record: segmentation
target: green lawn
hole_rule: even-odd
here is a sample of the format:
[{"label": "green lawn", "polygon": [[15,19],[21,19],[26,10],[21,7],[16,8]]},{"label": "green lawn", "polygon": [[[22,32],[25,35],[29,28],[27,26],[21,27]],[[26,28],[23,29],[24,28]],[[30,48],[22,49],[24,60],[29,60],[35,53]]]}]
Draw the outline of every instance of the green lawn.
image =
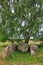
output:
[{"label": "green lawn", "polygon": [[[18,63],[16,64],[21,63],[25,63],[26,65],[32,63],[41,63],[41,65],[43,64],[43,55],[41,53],[43,52],[39,53],[35,54],[37,55],[32,56],[28,53],[15,52],[14,51],[14,55],[13,53],[9,58],[8,56],[5,60],[10,62],[8,63],[11,63],[13,65],[14,63]],[[41,50],[42,52],[42,49]],[[41,55],[41,56],[40,57],[40,55]]]},{"label": "green lawn", "polygon": [[[30,52],[26,53],[22,53],[18,51],[15,52],[10,56],[4,59],[2,59],[6,62],[10,63],[11,65],[18,64],[23,64],[24,63],[26,65],[30,65],[31,64],[36,65],[34,64],[38,65],[37,64],[39,65],[43,65],[43,46],[40,45],[40,47],[37,51],[36,55],[32,56],[31,57]],[[0,53],[1,53],[4,47],[10,43],[6,42],[6,44],[4,43],[0,43]],[[32,40],[31,42],[33,43]],[[0,58],[1,60],[1,56]],[[34,42],[35,42],[35,41],[34,40]],[[43,42],[42,41],[42,43],[43,43]],[[0,63],[0,65],[1,65],[1,64]]]}]

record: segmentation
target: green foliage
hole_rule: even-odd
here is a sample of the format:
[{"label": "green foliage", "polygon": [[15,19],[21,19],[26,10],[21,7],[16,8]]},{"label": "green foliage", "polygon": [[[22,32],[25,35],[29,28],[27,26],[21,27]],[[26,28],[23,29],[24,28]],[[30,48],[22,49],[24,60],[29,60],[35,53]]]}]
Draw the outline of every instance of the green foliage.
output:
[{"label": "green foliage", "polygon": [[[4,35],[8,34],[6,35],[10,38],[8,39],[13,39],[11,40],[16,39],[22,39],[21,37],[22,35],[24,40],[25,38],[25,36],[27,29],[30,33],[30,35],[34,35],[34,37],[39,29],[39,25],[43,24],[42,23],[42,21],[43,13],[42,15],[43,11],[41,8],[42,8],[41,0],[19,0],[21,1],[17,0],[15,2],[15,0],[12,2],[11,0],[1,0],[0,3],[2,6],[2,8],[0,10],[1,10],[0,15],[2,19],[2,22],[0,24],[0,31],[3,31],[4,33],[2,35],[6,34]],[[24,22],[25,20],[25,23],[23,27],[22,24]],[[39,17],[41,20],[41,21],[38,19]],[[9,1],[10,3],[7,2]],[[12,9],[13,9],[13,10],[12,11]],[[2,36],[2,37],[3,37],[4,36]]]},{"label": "green foliage", "polygon": [[8,36],[4,34],[2,35],[0,35],[0,41],[5,42],[7,39],[8,41]]}]

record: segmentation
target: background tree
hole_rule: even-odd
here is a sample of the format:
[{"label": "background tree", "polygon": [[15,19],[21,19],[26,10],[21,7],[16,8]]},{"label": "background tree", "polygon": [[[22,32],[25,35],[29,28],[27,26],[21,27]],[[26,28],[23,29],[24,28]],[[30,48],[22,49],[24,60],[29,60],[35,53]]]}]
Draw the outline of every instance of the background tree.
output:
[{"label": "background tree", "polygon": [[25,36],[27,31],[29,31],[30,35],[33,35],[35,37],[36,34],[39,29],[39,27],[42,23],[43,15],[42,11],[43,12],[41,1],[42,0],[0,0],[0,6],[2,6],[0,9],[0,15],[2,20],[0,24],[0,32],[1,30],[0,34],[3,35],[4,35],[5,39],[8,40],[8,39],[12,41],[15,39],[24,39],[27,37]]}]

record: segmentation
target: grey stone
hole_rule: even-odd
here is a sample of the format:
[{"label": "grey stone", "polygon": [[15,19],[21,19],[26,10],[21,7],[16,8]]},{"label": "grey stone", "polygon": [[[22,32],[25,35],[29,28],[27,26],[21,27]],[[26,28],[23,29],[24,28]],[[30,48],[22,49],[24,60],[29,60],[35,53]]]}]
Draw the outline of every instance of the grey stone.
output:
[{"label": "grey stone", "polygon": [[2,58],[4,58],[12,54],[16,49],[16,44],[9,44],[8,46],[3,49],[2,54]]},{"label": "grey stone", "polygon": [[28,52],[28,48],[29,48],[28,44],[24,43],[22,43],[18,45],[18,50],[22,52]]},{"label": "grey stone", "polygon": [[37,48],[38,50],[38,46],[36,45],[30,45],[30,51],[31,55],[32,55],[36,54]]}]

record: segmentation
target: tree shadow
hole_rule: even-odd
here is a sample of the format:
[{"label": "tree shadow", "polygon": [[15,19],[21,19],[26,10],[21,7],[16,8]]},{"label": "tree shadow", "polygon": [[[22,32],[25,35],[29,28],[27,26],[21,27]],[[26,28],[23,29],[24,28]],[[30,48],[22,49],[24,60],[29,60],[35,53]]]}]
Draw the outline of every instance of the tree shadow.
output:
[{"label": "tree shadow", "polygon": [[9,45],[2,45],[4,46],[0,46],[0,47],[4,48],[8,46]]},{"label": "tree shadow", "polygon": [[39,48],[43,48],[43,42],[41,42],[39,46],[38,44]]}]

